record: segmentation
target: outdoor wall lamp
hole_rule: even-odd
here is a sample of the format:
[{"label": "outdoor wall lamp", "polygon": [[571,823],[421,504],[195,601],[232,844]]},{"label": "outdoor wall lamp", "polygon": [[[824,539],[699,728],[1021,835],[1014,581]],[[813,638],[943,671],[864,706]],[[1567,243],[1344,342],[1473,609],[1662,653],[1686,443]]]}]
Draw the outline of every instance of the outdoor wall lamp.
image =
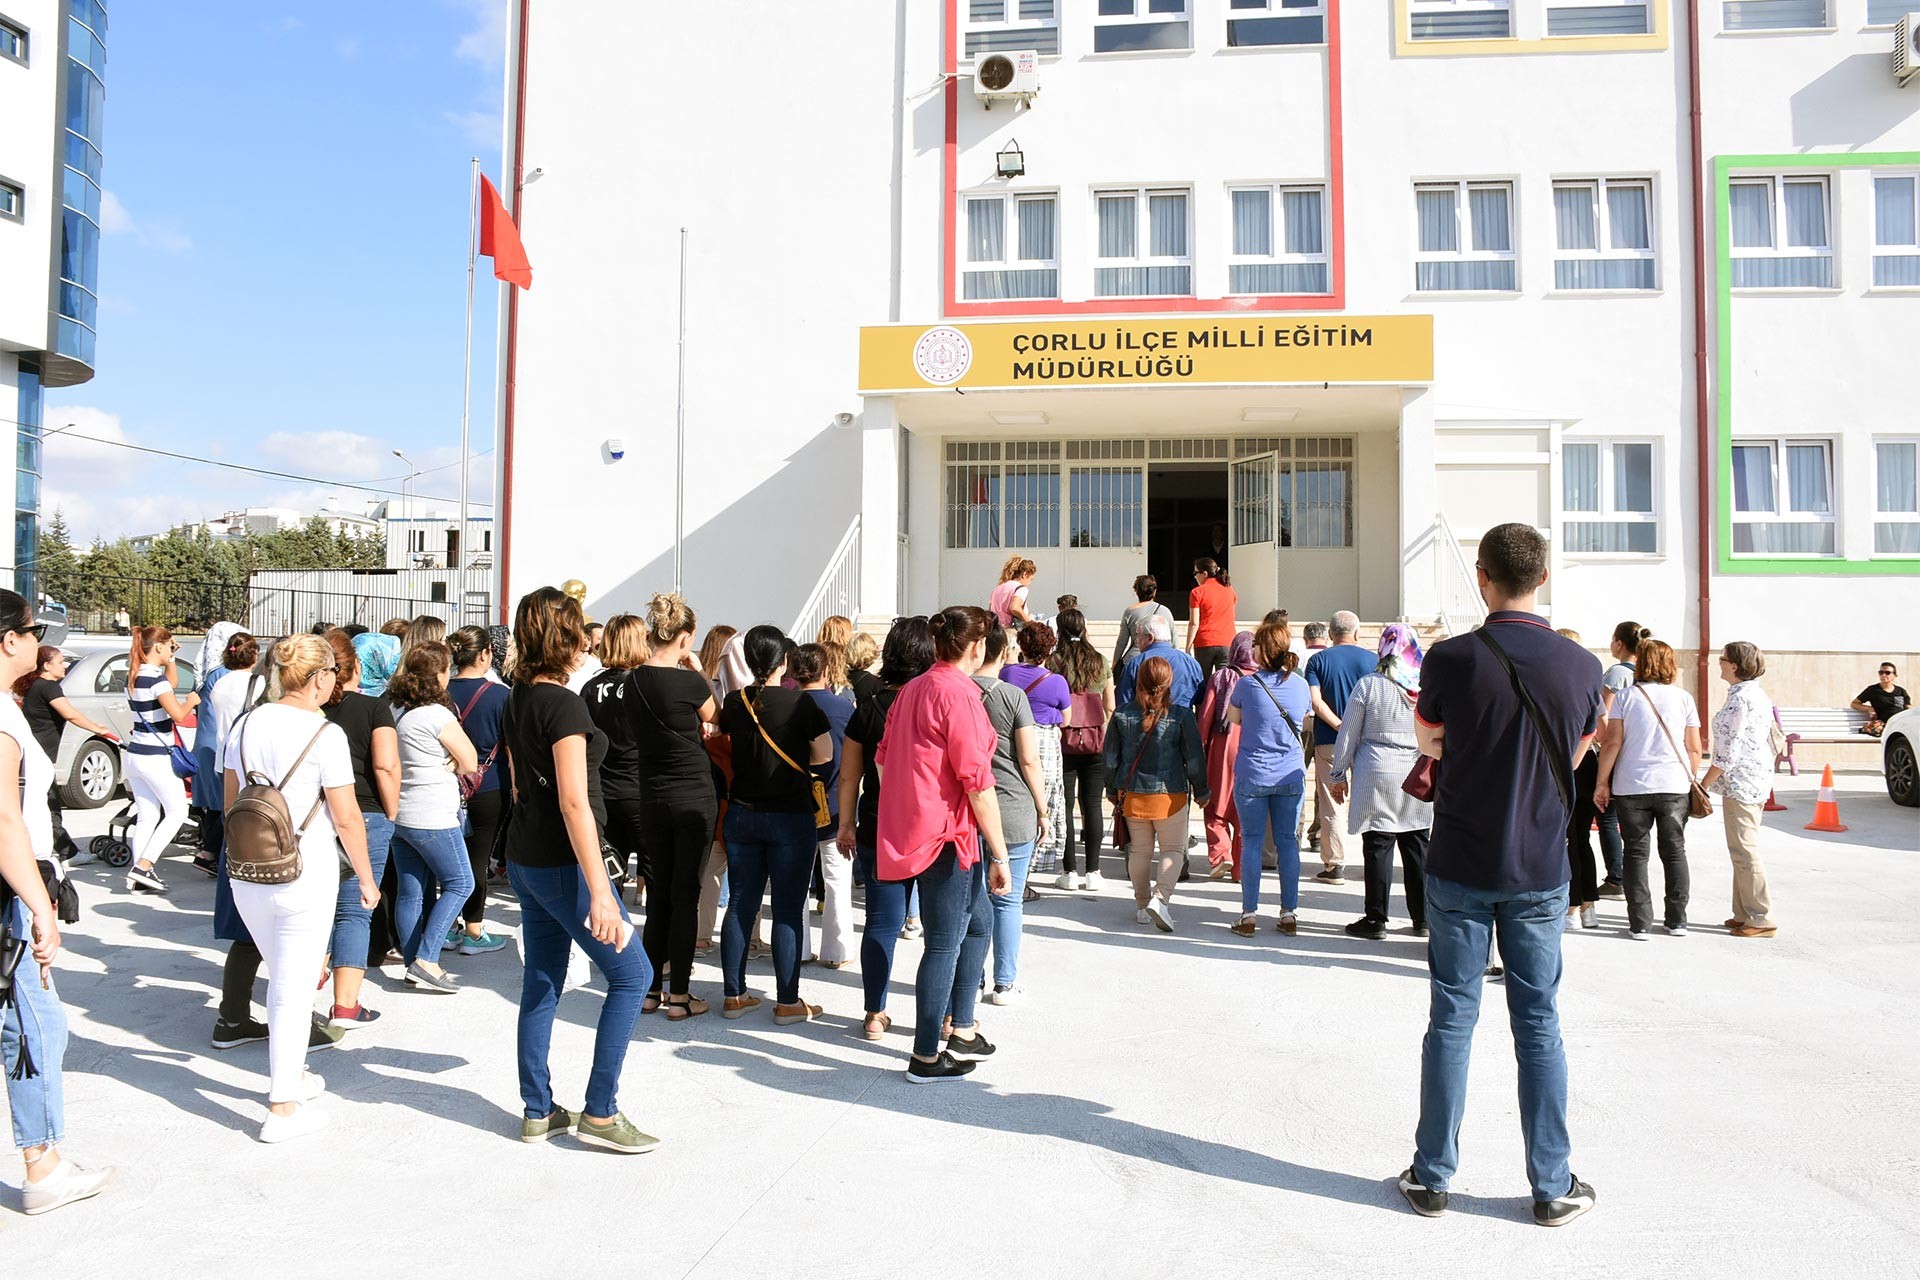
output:
[{"label": "outdoor wall lamp", "polygon": [[1016,140],[1009,140],[1008,144],[996,154],[998,176],[1002,178],[1015,178],[1024,176],[1026,169],[1023,154]]}]

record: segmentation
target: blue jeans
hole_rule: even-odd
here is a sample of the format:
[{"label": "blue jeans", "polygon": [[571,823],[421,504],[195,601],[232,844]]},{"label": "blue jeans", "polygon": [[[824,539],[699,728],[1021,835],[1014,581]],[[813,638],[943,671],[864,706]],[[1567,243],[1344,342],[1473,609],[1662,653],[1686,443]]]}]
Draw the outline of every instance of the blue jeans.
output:
[{"label": "blue jeans", "polygon": [[[361,905],[360,888],[357,877],[350,876],[341,882],[330,949],[334,968],[364,968],[369,955],[371,911]],[[385,873],[395,825],[382,813],[363,813],[369,858],[374,882],[379,884]]]},{"label": "blue jeans", "polygon": [[[522,909],[521,934],[525,963],[517,1029],[518,1074],[525,1118],[538,1119],[550,1114],[554,1105],[548,1064],[552,1027],[565,982],[571,945],[577,944],[606,979],[607,991],[598,1020],[584,1113],[604,1118],[616,1114],[619,1079],[645,994],[652,984],[652,970],[636,930],[621,950],[595,940],[586,926],[592,899],[584,876],[577,865],[552,868],[528,867],[509,861],[508,878]],[[629,919],[622,902],[621,918]]]},{"label": "blue jeans", "polygon": [[1420,1110],[1413,1171],[1421,1185],[1445,1191],[1458,1165],[1458,1133],[1465,1109],[1469,1058],[1492,941],[1497,935],[1518,1068],[1519,1108],[1534,1200],[1543,1202],[1564,1194],[1570,1187],[1566,1062],[1558,1021],[1557,992],[1562,972],[1561,942],[1568,902],[1568,886],[1526,893],[1479,890],[1429,874],[1426,891],[1431,997],[1429,1027],[1423,1042]]},{"label": "blue jeans", "polygon": [[[42,989],[40,970],[29,949],[15,973],[15,1002],[8,1005],[0,1032],[0,1045],[8,1078],[5,1083],[11,1114],[14,1142],[17,1147],[41,1146],[60,1143],[64,1138],[63,1058],[68,1039],[67,1016],[55,988]],[[31,939],[31,915],[23,901],[16,898],[8,909],[8,922],[15,937]],[[38,1074],[25,1079],[15,1077],[23,1049],[30,1055]]]},{"label": "blue jeans", "polygon": [[814,815],[748,809],[736,803],[728,807],[724,828],[730,897],[722,928],[722,961],[725,996],[744,996],[746,955],[749,935],[770,881],[772,906],[772,945],[777,1004],[791,1005],[799,1003],[800,939],[816,847]]},{"label": "blue jeans", "polygon": [[973,1027],[977,997],[991,935],[992,909],[987,902],[986,857],[983,853],[969,870],[960,869],[956,848],[949,844],[914,882],[919,890],[925,931],[923,955],[916,978],[916,1027],[913,1054],[930,1059],[941,1050],[941,1022],[950,1015],[956,1027]]},{"label": "blue jeans", "polygon": [[1007,846],[1013,887],[1006,895],[988,895],[991,906],[991,944],[995,987],[1013,986],[1017,975],[1024,912],[1023,895],[1035,846],[1035,841]]},{"label": "blue jeans", "polygon": [[1294,911],[1298,908],[1300,867],[1298,820],[1304,793],[1304,777],[1267,787],[1235,787],[1234,800],[1240,821],[1242,849],[1247,851],[1241,862],[1242,914],[1257,913],[1263,864],[1263,851],[1270,831],[1275,850],[1284,911]]},{"label": "blue jeans", "polygon": [[[436,831],[394,824],[391,851],[399,873],[399,890],[394,909],[395,926],[401,939],[404,962],[409,965],[417,961],[437,964],[448,934],[460,915],[473,886],[473,876],[464,839],[458,826]],[[438,896],[426,907],[430,879]]]},{"label": "blue jeans", "polygon": [[877,875],[877,853],[873,846],[858,846],[856,856],[856,871],[865,883],[865,924],[861,946],[861,967],[866,1013],[885,1012],[893,961],[898,939],[908,913],[909,883],[881,881]]}]

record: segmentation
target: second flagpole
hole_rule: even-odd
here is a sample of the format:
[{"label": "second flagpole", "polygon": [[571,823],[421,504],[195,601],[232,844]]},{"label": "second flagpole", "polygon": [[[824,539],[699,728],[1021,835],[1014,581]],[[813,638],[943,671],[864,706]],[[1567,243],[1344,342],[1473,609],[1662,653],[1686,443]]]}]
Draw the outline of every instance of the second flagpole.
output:
[{"label": "second flagpole", "polygon": [[471,557],[468,539],[471,403],[471,382],[475,277],[478,235],[478,202],[480,175],[480,160],[474,156],[471,160],[469,204],[470,229],[467,276],[465,331],[465,348],[460,449],[460,476],[458,530],[454,541],[456,602],[454,615],[456,628],[468,625],[468,565]]}]

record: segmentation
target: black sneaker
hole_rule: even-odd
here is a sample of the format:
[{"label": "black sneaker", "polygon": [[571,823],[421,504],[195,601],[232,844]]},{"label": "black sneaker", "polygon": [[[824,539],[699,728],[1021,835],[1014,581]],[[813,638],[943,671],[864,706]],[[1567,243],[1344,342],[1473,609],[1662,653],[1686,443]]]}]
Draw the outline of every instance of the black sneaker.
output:
[{"label": "black sneaker", "polygon": [[216,1021],[210,1046],[216,1050],[229,1050],[246,1044],[262,1042],[268,1039],[268,1027],[263,1023],[250,1018],[241,1023],[232,1023],[222,1020]]},{"label": "black sneaker", "polygon": [[[1398,1178],[1398,1189],[1416,1213],[1426,1217],[1439,1217],[1448,1210],[1449,1194],[1445,1191],[1433,1191],[1418,1182],[1411,1166]],[[1540,1207],[1536,1205],[1536,1217]]]},{"label": "black sneaker", "polygon": [[1497,980],[1503,978],[1505,973],[1503,966],[1496,964],[1490,964],[1483,973],[1485,978]]},{"label": "black sneaker", "polygon": [[1413,925],[1410,931],[1413,937],[1424,939],[1429,937],[1429,927],[1423,923]]},{"label": "black sneaker", "polygon": [[944,1050],[933,1062],[924,1062],[917,1058],[911,1058],[906,1073],[908,1082],[918,1084],[932,1084],[958,1081],[974,1070],[975,1063],[971,1061],[960,1061]]},{"label": "black sneaker", "polygon": [[126,873],[126,882],[129,890],[152,892],[165,895],[168,891],[167,887],[154,868],[141,868],[136,866]]},{"label": "black sneaker", "polygon": [[1345,885],[1343,867],[1330,866],[1324,868],[1312,878],[1317,882],[1332,885]]},{"label": "black sneaker", "polygon": [[1368,917],[1364,917],[1345,926],[1344,931],[1350,936],[1372,940],[1384,940],[1387,936],[1387,930],[1384,922]]},{"label": "black sneaker", "polygon": [[1620,881],[1609,878],[1602,883],[1598,889],[1599,896],[1603,898],[1623,899],[1625,895],[1624,884]]},{"label": "black sneaker", "polygon": [[950,1035],[946,1042],[946,1051],[957,1059],[983,1059],[992,1055],[998,1050],[978,1029],[971,1039],[964,1039]]},{"label": "black sneaker", "polygon": [[1592,1186],[1572,1176],[1570,1190],[1555,1199],[1543,1202],[1537,1200],[1533,1205],[1533,1217],[1537,1224],[1549,1227],[1562,1226],[1595,1208],[1597,1196]]}]

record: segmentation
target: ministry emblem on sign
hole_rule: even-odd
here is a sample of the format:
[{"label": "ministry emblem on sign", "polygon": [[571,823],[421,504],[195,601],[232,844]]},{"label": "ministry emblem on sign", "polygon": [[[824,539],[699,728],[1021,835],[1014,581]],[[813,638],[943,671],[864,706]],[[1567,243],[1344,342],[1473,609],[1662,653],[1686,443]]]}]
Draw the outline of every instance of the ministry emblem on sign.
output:
[{"label": "ministry emblem on sign", "polygon": [[918,339],[914,351],[914,365],[919,376],[930,384],[941,386],[950,385],[961,379],[970,368],[973,356],[971,344],[965,334],[954,328],[941,326],[929,329]]}]

